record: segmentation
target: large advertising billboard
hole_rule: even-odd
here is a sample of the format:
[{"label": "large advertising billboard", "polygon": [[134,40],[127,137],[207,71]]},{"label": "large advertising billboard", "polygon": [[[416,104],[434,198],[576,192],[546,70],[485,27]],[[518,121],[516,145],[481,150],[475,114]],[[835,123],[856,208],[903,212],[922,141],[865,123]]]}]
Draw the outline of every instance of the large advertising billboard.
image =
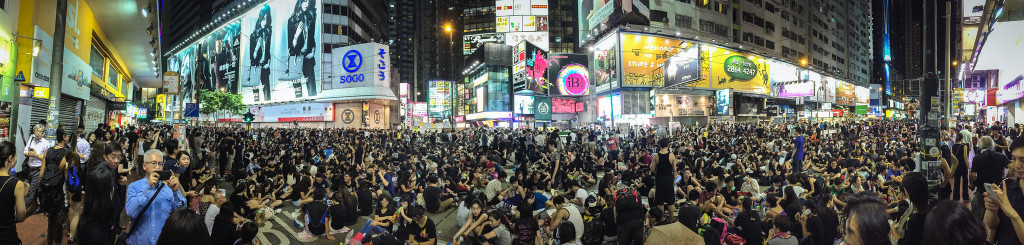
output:
[{"label": "large advertising billboard", "polygon": [[711,73],[710,82],[713,89],[734,89],[738,91],[750,92],[764,94],[768,94],[770,86],[770,63],[768,59],[758,56],[717,47],[711,46],[707,49],[707,60]]},{"label": "large advertising billboard", "polygon": [[528,41],[535,45],[539,48],[543,50],[549,50],[549,38],[550,34],[546,31],[541,32],[511,32],[505,34],[505,44],[507,45],[514,46],[524,41]]},{"label": "large advertising billboard", "polygon": [[868,104],[869,102],[870,90],[868,87],[858,86],[855,85],[854,89],[854,93],[856,98],[856,103],[857,105]]},{"label": "large advertising billboard", "polygon": [[513,92],[519,92],[530,91],[534,93],[547,95],[550,84],[547,79],[547,70],[550,65],[547,52],[529,42],[522,42],[513,47]]},{"label": "large advertising billboard", "polygon": [[[558,94],[564,96],[581,96],[590,94],[590,76],[587,64],[587,55],[583,54],[551,54],[549,57],[550,64],[548,72],[549,76],[553,78],[553,82],[558,88]],[[553,90],[551,93],[554,94]]]},{"label": "large advertising billboard", "polygon": [[179,73],[179,84],[181,84],[180,91],[178,97],[186,103],[194,103],[197,95],[197,88],[194,77],[195,69],[195,46],[189,46],[183,50],[168,59],[167,66],[168,71],[173,71]]},{"label": "large advertising billboard", "polygon": [[612,36],[604,39],[598,42],[593,46],[594,60],[593,71],[594,75],[592,76],[594,80],[596,93],[601,93],[619,87],[618,58],[618,38]]},{"label": "large advertising billboard", "polygon": [[520,115],[527,114],[534,114],[534,97],[527,95],[514,95],[513,97],[514,101],[514,105],[513,112]]},{"label": "large advertising billboard", "polygon": [[722,116],[727,116],[732,114],[732,93],[731,89],[722,89],[716,91],[716,107],[717,115]]},{"label": "large advertising billboard", "polygon": [[195,49],[194,86],[199,86],[194,90],[216,90],[222,92],[233,93],[237,93],[238,89],[239,53],[240,46],[239,21],[233,21],[208,35],[199,42],[194,45]]},{"label": "large advertising billboard", "polygon": [[[621,45],[622,81],[622,87],[660,87],[664,85],[664,72],[660,69],[664,64],[668,57],[674,55],[681,50],[695,48],[695,44],[676,39],[648,35],[628,33],[621,33],[620,38]],[[690,58],[697,59],[696,53]]]},{"label": "large advertising billboard", "polygon": [[779,88],[779,92],[776,96],[783,98],[813,96],[814,94],[814,84],[809,82],[797,82],[795,83],[780,84],[778,87]]},{"label": "large advertising billboard", "polygon": [[332,103],[303,103],[301,104],[293,104],[270,106],[264,106],[250,107],[248,111],[254,115],[253,122],[285,122],[308,121],[334,121],[334,107]]},{"label": "large advertising billboard", "polygon": [[689,47],[682,49],[677,49],[676,54],[669,57],[666,65],[663,69],[665,72],[664,86],[668,87],[688,83],[700,79],[700,50],[699,45],[691,45]]},{"label": "large advertising billboard", "polygon": [[712,99],[708,96],[694,95],[664,94],[660,94],[655,97],[655,117],[668,117],[673,116],[677,117],[682,116],[710,116],[709,106]]},{"label": "large advertising billboard", "polygon": [[430,80],[428,83],[428,93],[429,113],[429,117],[446,117],[452,108],[452,82],[443,80]]},{"label": "large advertising billboard", "polygon": [[322,17],[319,0],[272,0],[252,10],[241,17],[240,30],[243,40],[240,45],[241,61],[239,69],[240,84],[239,89],[245,103],[257,103],[290,101],[315,98],[320,91],[320,82],[322,78],[321,56],[323,52],[320,39],[323,32],[320,27]]},{"label": "large advertising billboard", "polygon": [[505,33],[485,33],[483,34],[479,34],[463,35],[463,47],[464,55],[468,55],[475,51],[479,47],[481,47],[483,43],[494,43],[505,44]]},{"label": "large advertising billboard", "polygon": [[851,83],[846,82],[842,81],[836,81],[835,93],[836,103],[843,105],[855,105],[856,101],[854,87]]},{"label": "large advertising billboard", "polygon": [[339,67],[331,71],[333,75],[323,80],[321,86],[322,90],[328,90],[357,87],[367,87],[371,86],[382,87],[391,87],[390,54],[389,46],[376,43],[364,43],[336,48],[332,52],[332,64]]}]

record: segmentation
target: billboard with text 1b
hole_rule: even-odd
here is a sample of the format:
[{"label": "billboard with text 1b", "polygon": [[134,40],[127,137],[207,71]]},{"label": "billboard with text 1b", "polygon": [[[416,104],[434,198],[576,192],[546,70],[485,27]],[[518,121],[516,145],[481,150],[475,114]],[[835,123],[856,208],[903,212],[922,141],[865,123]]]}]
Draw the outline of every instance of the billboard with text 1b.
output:
[{"label": "billboard with text 1b", "polygon": [[[550,78],[549,81],[554,81],[554,86],[558,86],[558,94],[564,96],[581,96],[590,94],[590,76],[588,66],[588,57],[584,54],[569,54],[559,53],[549,55],[550,64],[548,72]],[[550,94],[555,94],[553,90]]]}]

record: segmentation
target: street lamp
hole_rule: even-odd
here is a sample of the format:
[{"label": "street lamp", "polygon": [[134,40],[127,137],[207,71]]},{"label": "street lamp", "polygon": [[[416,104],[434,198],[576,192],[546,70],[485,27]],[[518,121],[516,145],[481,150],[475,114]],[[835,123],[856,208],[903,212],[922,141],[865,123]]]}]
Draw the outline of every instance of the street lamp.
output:
[{"label": "street lamp", "polygon": [[802,66],[806,66],[807,64],[807,60],[805,59],[801,59],[801,61],[800,61]]}]

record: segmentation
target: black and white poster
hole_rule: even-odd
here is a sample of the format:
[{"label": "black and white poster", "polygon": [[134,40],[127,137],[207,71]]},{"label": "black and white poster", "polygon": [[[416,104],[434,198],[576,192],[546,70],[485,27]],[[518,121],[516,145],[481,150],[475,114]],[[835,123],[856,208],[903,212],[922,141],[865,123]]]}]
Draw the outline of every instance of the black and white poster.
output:
[{"label": "black and white poster", "polygon": [[239,93],[243,95],[243,102],[248,103],[281,102],[302,99],[315,98],[320,91],[321,69],[321,61],[320,38],[322,30],[318,27],[321,17],[319,0],[277,0],[268,2],[244,15],[241,19],[241,43],[240,84]]}]

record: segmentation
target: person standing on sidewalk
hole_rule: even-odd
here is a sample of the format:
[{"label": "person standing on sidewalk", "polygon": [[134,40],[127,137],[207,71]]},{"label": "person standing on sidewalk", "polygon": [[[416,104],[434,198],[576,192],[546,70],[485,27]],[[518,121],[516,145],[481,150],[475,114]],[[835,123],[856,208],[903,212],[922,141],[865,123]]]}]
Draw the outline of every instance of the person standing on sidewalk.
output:
[{"label": "person standing on sidewalk", "polygon": [[0,244],[12,244],[16,245],[21,244],[18,234],[16,224],[24,221],[27,216],[25,199],[28,183],[21,181],[14,177],[9,175],[11,169],[16,165],[15,146],[9,142],[0,142],[0,158],[3,162],[0,168],[0,211],[0,240]]},{"label": "person standing on sidewalk", "polygon": [[29,213],[33,214],[37,212],[37,205],[35,201],[35,197],[39,187],[39,182],[41,178],[41,174],[42,158],[46,152],[50,147],[50,142],[43,137],[44,129],[42,123],[31,128],[33,133],[29,141],[27,141],[24,153],[27,160],[27,166],[22,166],[22,168],[27,167],[29,172],[29,188],[24,201],[29,208]]},{"label": "person standing on sidewalk", "polygon": [[40,184],[41,190],[39,194],[41,196],[40,205],[40,209],[47,214],[47,231],[46,244],[60,244],[64,236],[64,226],[67,216],[68,208],[66,195],[64,191],[64,185],[66,177],[65,172],[68,165],[66,157],[71,151],[67,145],[70,137],[66,134],[63,128],[57,128],[55,136],[57,144],[50,149],[46,151],[44,159],[41,165],[41,171]]},{"label": "person standing on sidewalk", "polygon": [[[151,149],[145,153],[143,167],[146,172],[145,178],[140,179],[130,184],[127,192],[126,211],[134,224],[138,227],[130,233],[127,244],[154,245],[159,237],[162,229],[172,210],[184,206],[186,200],[179,189],[178,178],[172,173],[168,180],[161,181],[158,172],[163,171],[163,153],[155,149]],[[147,204],[151,198],[155,199],[145,213],[140,213]]]}]

